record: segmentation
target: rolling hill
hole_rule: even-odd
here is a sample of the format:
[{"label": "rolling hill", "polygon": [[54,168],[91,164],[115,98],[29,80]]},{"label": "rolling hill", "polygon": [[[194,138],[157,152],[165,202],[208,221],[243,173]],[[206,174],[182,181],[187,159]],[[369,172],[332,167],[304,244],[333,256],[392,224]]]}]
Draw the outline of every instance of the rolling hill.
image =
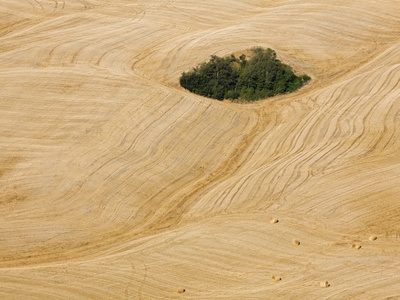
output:
[{"label": "rolling hill", "polygon": [[[400,184],[400,2],[396,0],[365,1],[275,0],[186,1],[102,0],[2,0],[0,8],[0,299],[400,299]],[[294,93],[247,104],[215,101],[192,94],[179,86],[179,75],[215,55],[222,56],[241,52],[254,46],[274,49],[282,61],[312,78],[308,85]]]}]

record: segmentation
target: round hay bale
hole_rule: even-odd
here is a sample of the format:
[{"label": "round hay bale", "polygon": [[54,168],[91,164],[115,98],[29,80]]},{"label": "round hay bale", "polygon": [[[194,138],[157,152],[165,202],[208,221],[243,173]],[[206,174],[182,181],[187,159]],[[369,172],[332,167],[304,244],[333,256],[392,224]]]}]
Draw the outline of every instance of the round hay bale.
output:
[{"label": "round hay bale", "polygon": [[281,276],[275,275],[273,275],[272,278],[273,281],[277,282],[282,280]]},{"label": "round hay bale", "polygon": [[279,222],[279,220],[275,218],[271,218],[270,221],[271,224],[275,224]]},{"label": "round hay bale", "polygon": [[185,293],[186,292],[185,288],[180,287],[177,289],[177,293]]},{"label": "round hay bale", "polygon": [[356,243],[353,243],[352,246],[353,249],[359,250],[361,247],[362,246]]},{"label": "round hay bale", "polygon": [[300,245],[300,241],[299,241],[295,239],[293,240],[292,241],[292,245],[299,246]]},{"label": "round hay bale", "polygon": [[373,235],[372,234],[369,238],[370,241],[374,241],[377,240],[377,236]]},{"label": "round hay bale", "polygon": [[321,289],[322,288],[326,288],[330,286],[331,285],[327,282],[329,281],[321,281],[320,284]]}]

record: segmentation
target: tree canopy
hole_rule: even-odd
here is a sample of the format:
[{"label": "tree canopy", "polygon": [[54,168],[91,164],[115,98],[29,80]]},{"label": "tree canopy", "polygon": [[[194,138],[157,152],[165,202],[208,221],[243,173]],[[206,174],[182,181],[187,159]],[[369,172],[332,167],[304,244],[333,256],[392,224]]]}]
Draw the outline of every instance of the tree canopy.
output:
[{"label": "tree canopy", "polygon": [[276,58],[276,53],[271,49],[265,49],[258,47],[251,49],[251,54],[249,60],[244,54],[237,58],[233,55],[223,58],[213,55],[209,61],[201,64],[188,72],[184,72],[180,78],[180,82],[181,86],[190,91],[199,95],[219,100],[228,99],[242,99],[247,101],[251,101],[276,95],[292,92],[298,89],[311,79],[308,75],[296,76],[290,66],[284,64]]}]

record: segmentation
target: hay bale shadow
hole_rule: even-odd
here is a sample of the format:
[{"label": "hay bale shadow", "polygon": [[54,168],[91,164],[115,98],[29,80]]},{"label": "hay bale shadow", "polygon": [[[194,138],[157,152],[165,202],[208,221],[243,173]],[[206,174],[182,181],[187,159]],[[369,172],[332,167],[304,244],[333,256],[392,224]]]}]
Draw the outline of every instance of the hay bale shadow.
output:
[{"label": "hay bale shadow", "polygon": [[320,284],[321,289],[322,288],[326,288],[330,287],[330,285],[328,281],[321,281]]},{"label": "hay bale shadow", "polygon": [[373,235],[372,234],[369,238],[369,241],[373,241],[377,240],[377,236]]},{"label": "hay bale shadow", "polygon": [[300,241],[299,241],[295,239],[293,240],[292,241],[292,245],[299,246],[300,245]]},{"label": "hay bale shadow", "polygon": [[282,280],[281,276],[275,275],[274,276],[273,274],[272,279],[274,282],[278,282]]},{"label": "hay bale shadow", "polygon": [[275,218],[271,218],[270,221],[271,224],[275,224],[279,222],[279,220]]}]

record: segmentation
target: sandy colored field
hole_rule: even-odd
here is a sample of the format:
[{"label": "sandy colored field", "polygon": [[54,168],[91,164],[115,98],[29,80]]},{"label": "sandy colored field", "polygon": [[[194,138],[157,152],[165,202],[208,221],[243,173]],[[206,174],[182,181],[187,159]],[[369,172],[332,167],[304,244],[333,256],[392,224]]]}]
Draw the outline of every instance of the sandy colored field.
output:
[{"label": "sandy colored field", "polygon": [[[147,1],[141,0],[1,0],[0,5],[0,299],[376,299],[400,299],[400,0],[353,1],[289,0],[196,0]],[[214,101],[191,94],[178,86],[179,75],[215,54],[220,56],[245,50],[253,46],[271,47],[278,53],[278,57],[299,72],[313,76],[311,83],[296,93],[250,104],[238,104]]]}]

